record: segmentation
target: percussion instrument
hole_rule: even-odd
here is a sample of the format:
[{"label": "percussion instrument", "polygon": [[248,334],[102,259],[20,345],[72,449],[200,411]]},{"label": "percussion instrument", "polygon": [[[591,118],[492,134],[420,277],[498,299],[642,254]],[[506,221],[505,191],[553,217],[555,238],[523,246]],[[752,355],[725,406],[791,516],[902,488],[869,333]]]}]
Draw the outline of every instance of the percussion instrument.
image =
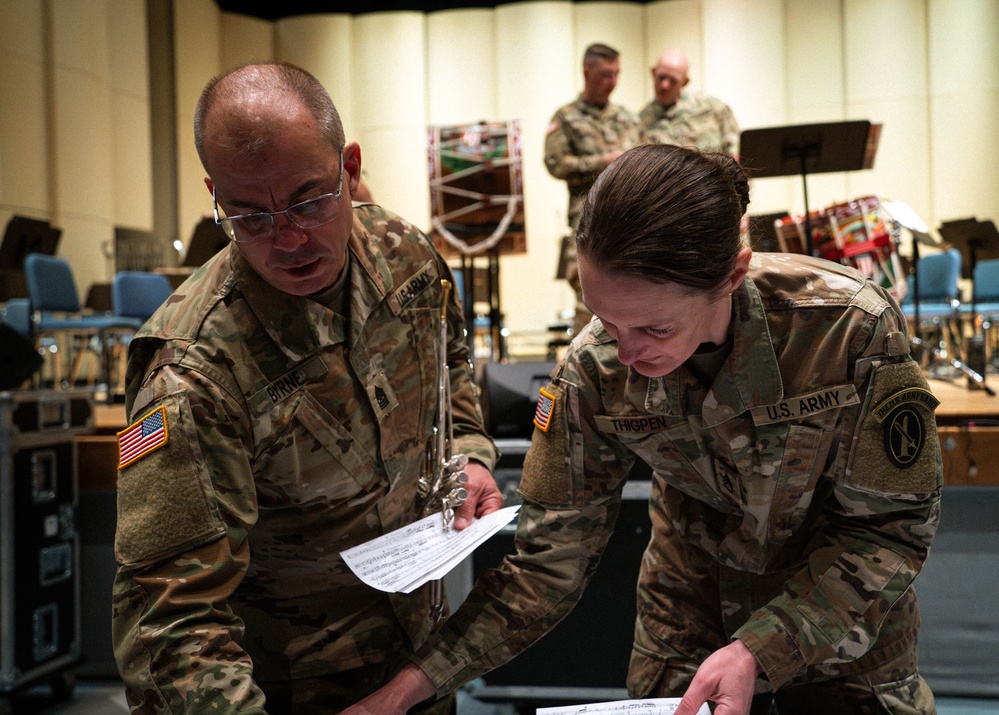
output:
[{"label": "percussion instrument", "polygon": [[[811,227],[813,255],[857,269],[867,277],[887,290],[900,304],[908,291],[906,277],[897,249],[897,242],[888,227],[880,199],[876,196],[868,195],[809,212],[809,222]],[[805,254],[805,216],[801,214],[775,220],[775,228],[782,251]]]}]

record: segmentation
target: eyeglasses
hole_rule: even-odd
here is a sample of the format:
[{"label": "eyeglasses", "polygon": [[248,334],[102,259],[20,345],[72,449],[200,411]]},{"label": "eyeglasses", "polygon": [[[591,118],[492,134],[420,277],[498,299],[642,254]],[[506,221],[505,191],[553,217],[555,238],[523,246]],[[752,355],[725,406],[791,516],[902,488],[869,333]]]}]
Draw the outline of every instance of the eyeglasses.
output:
[{"label": "eyeglasses", "polygon": [[337,214],[342,190],[343,162],[341,154],[340,168],[337,192],[327,193],[295,204],[282,211],[250,213],[228,217],[220,214],[213,184],[214,220],[232,240],[241,243],[253,243],[273,238],[276,232],[276,216],[283,215],[301,229],[312,229],[330,222]]}]

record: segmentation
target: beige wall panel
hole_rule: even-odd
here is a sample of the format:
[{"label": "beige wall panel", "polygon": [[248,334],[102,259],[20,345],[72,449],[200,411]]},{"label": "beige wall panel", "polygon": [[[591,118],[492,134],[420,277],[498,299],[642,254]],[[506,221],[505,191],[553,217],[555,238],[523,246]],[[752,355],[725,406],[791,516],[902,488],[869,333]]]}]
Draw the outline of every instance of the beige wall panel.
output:
[{"label": "beige wall panel", "polygon": [[935,222],[971,216],[999,222],[999,175],[995,168],[995,157],[999,155],[999,4],[991,0],[930,0],[928,25],[930,56],[929,64],[931,181]]},{"label": "beige wall panel", "polygon": [[221,68],[226,69],[249,61],[271,61],[274,57],[274,38],[275,26],[273,22],[255,18],[242,14],[224,12],[220,14]]},{"label": "beige wall panel", "polygon": [[[702,62],[703,90],[727,103],[732,109],[742,128],[769,124],[773,118],[773,107],[785,105],[785,70],[783,0],[705,0],[702,4]],[[692,64],[698,60],[691,57]]]},{"label": "beige wall panel", "polygon": [[513,332],[544,330],[561,312],[574,307],[574,296],[566,282],[554,280],[560,238],[568,232],[567,213],[568,195],[565,183],[550,176],[543,163],[544,134],[556,109],[574,99],[582,85],[582,55],[575,50],[573,8],[579,6],[566,2],[529,2],[502,5],[496,8],[497,38],[497,72],[500,116],[521,120],[527,254],[501,257],[501,298],[507,326]]},{"label": "beige wall panel", "polygon": [[105,78],[109,71],[110,59],[110,48],[108,30],[110,19],[108,13],[110,6],[108,0],[50,0],[52,11],[52,56],[56,65],[93,76]]},{"label": "beige wall panel", "polygon": [[55,204],[61,214],[77,214],[108,217],[114,216],[114,167],[112,159],[113,147],[111,127],[111,94],[106,82],[107,76],[98,78],[63,69],[55,69],[55,173],[53,185],[56,191]]},{"label": "beige wall panel", "polygon": [[496,50],[494,12],[488,9],[465,9],[438,12],[427,14],[427,76],[428,124],[435,126],[461,124],[483,120],[505,120],[497,112]]},{"label": "beige wall panel", "polygon": [[152,208],[153,204],[152,189],[151,142],[148,101],[127,95],[118,95],[113,100],[113,125],[112,130],[113,152],[113,187],[105,187],[114,194],[113,219],[115,225],[149,231],[153,228]]},{"label": "beige wall panel", "polygon": [[376,199],[425,230],[429,228],[429,184],[426,160],[426,132],[425,15],[415,12],[361,14],[353,19],[353,57],[355,121],[354,138],[361,145],[363,164]]},{"label": "beige wall panel", "polygon": [[[23,213],[44,217],[49,215],[51,201],[49,179],[49,143],[46,92],[46,70],[34,57],[0,51],[0,212]],[[8,217],[0,215],[4,226]]]},{"label": "beige wall panel", "polygon": [[573,100],[582,88],[582,55],[575,52],[573,3],[557,0],[506,4],[496,7],[496,59],[499,112],[506,116],[534,120],[540,118],[545,126],[558,107]]},{"label": "beige wall panel", "polygon": [[950,96],[934,96],[931,101],[931,123],[934,129],[932,144],[932,182],[934,227],[940,221],[974,216],[981,220],[991,220],[999,224],[999,176],[996,171],[996,159],[999,151],[999,90]]},{"label": "beige wall panel", "polygon": [[110,0],[108,21],[111,40],[109,75],[111,86],[113,161],[114,183],[112,190],[116,197],[127,197],[127,200],[115,200],[112,217],[115,225],[125,226],[142,230],[151,230],[153,222],[151,124],[149,93],[149,67],[145,4],[127,0]]},{"label": "beige wall panel", "polygon": [[178,212],[177,222],[180,238],[186,246],[190,242],[191,233],[204,214],[211,211],[211,200],[203,181],[205,173],[195,150],[192,124],[194,110],[204,84],[221,71],[220,37],[221,15],[213,0],[174,0],[174,26],[176,49],[174,54],[177,124]]},{"label": "beige wall panel", "polygon": [[116,93],[122,93],[148,100],[149,88],[149,60],[147,34],[146,3],[133,0],[110,0],[109,5],[108,23],[111,41],[109,49],[110,55],[109,75],[112,91]]},{"label": "beige wall panel", "polygon": [[[691,62],[691,88],[716,96],[731,107],[742,130],[761,127],[786,125],[787,100],[786,96],[785,69],[789,63],[784,40],[785,24],[781,2],[772,0],[751,3],[734,0],[702,0],[700,11],[702,34],[698,43],[699,54],[688,54]],[[794,182],[780,178],[765,178],[752,182],[749,213],[756,214],[788,210],[793,212]],[[699,81],[695,83],[695,67]]]},{"label": "beige wall panel", "polygon": [[353,137],[355,121],[352,76],[352,17],[345,14],[324,14],[292,17],[275,23],[275,58],[297,64],[315,75],[331,95],[342,121],[348,141]]},{"label": "beige wall panel", "polygon": [[63,228],[59,251],[72,264],[81,300],[92,283],[106,280],[105,260],[101,249],[113,239],[113,222],[115,198],[110,80],[110,4],[105,0],[61,0],[52,4],[52,90],[53,153],[51,184],[53,191],[53,223]]},{"label": "beige wall panel", "polygon": [[887,0],[877,3],[849,0],[844,7],[844,59],[846,83],[845,119],[866,119],[884,125],[874,169],[852,172],[847,175],[849,198],[873,194],[904,201],[926,220],[931,221],[929,185],[929,162],[927,112],[927,46],[925,0]]},{"label": "beige wall panel", "polygon": [[675,48],[679,49],[687,55],[691,63],[689,74],[691,78],[690,87],[700,89],[703,85],[702,41],[701,24],[701,0],[662,0],[647,4],[645,8],[646,20],[645,59],[644,68],[647,81],[643,105],[654,98],[650,69],[664,50]]},{"label": "beige wall panel", "polygon": [[[424,128],[413,125],[392,127],[370,127],[364,131],[364,140],[359,142],[364,176],[375,201],[406,219],[425,232],[430,231],[429,180],[426,157],[426,132]],[[407,157],[408,161],[399,161],[399,157]],[[419,162],[413,158],[418,152]]]},{"label": "beige wall panel", "polygon": [[625,2],[587,2],[574,4],[574,56],[580,69],[578,75],[581,89],[582,85],[582,58],[588,44],[599,42],[610,45],[621,53],[619,60],[620,72],[617,85],[611,99],[637,113],[643,106],[651,84],[644,60],[645,10],[639,3]]},{"label": "beige wall panel", "polygon": [[932,206],[930,199],[928,135],[928,116],[925,99],[920,97],[881,99],[867,103],[851,103],[851,113],[858,117],[869,118],[884,124],[873,169],[850,172],[847,176],[847,186],[850,198],[873,194],[889,199],[903,201],[913,208],[928,224],[933,225]]},{"label": "beige wall panel", "polygon": [[106,252],[112,248],[114,233],[114,225],[112,220],[102,217],[74,214],[63,216],[53,223],[63,229],[62,235],[57,253],[68,260],[72,270],[81,305],[85,302],[89,288],[95,283],[108,283],[113,277],[113,261]]},{"label": "beige wall panel", "polygon": [[45,4],[39,0],[3,0],[0,4],[0,56],[10,53],[23,56],[37,62],[45,61],[44,24]]},{"label": "beige wall panel", "polygon": [[999,3],[994,0],[926,0],[928,7],[928,21],[930,57],[930,88],[933,95],[973,92],[999,88]]},{"label": "beige wall panel", "polygon": [[830,121],[841,118],[845,100],[845,87],[844,48],[841,0],[787,0],[785,7],[784,55],[786,102],[772,102],[769,115],[765,106],[760,107],[761,117],[770,124],[780,124],[778,111],[786,111],[788,121],[795,123]]},{"label": "beige wall panel", "polygon": [[[91,282],[103,280],[103,267],[100,260],[93,260],[103,243],[113,238],[114,204],[120,197],[114,190],[114,176],[111,99],[106,76],[97,78],[75,71],[56,68],[54,78],[54,172],[53,176],[54,206],[53,222],[64,229],[59,251],[73,262],[79,290],[84,291]],[[75,222],[86,226],[85,232],[70,231],[70,225]]]},{"label": "beige wall panel", "polygon": [[868,0],[845,0],[844,49],[848,101],[870,101],[885,97],[924,97],[926,93],[927,47],[925,0],[883,0],[873,3]]}]

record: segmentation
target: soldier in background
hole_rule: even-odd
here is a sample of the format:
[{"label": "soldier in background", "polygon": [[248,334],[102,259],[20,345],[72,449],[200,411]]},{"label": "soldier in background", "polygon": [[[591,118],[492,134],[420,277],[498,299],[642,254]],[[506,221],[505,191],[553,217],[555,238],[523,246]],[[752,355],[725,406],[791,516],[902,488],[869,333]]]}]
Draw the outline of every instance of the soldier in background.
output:
[{"label": "soldier in background", "polygon": [[[583,199],[600,172],[624,151],[643,142],[637,117],[625,108],[610,102],[610,96],[616,86],[620,67],[618,51],[604,44],[591,44],[585,51],[583,59],[584,88],[577,99],[556,111],[546,132],[544,164],[551,175],[566,182],[569,190],[568,223],[573,232],[577,227]],[[564,248],[564,276],[576,293],[576,314],[573,326],[576,335],[592,316],[581,299],[573,240],[570,235]]]},{"label": "soldier in background", "polygon": [[686,146],[705,151],[723,152],[731,156],[738,156],[739,140],[739,126],[730,107],[718,99],[704,94],[685,89],[689,81],[689,63],[687,58],[680,50],[667,50],[661,54],[656,65],[651,68],[655,97],[640,113],[639,117],[649,143]]},{"label": "soldier in background", "polygon": [[739,225],[749,201],[748,179],[734,158],[668,145],[646,145],[628,151],[601,175],[588,195],[577,234],[579,268],[584,297],[596,317],[577,337],[541,392],[532,442],[524,463],[515,555],[480,575],[466,602],[391,685],[347,712],[395,715],[422,698],[441,695],[507,661],[551,629],[577,602],[597,564],[618,518],[626,477],[638,458],[651,466],[651,536],[639,574],[637,620],[627,685],[631,698],[684,697],[676,715],[693,715],[707,699],[717,704],[713,715],[814,715],[934,714],[934,696],[917,672],[919,611],[912,585],[926,558],[938,523],[942,472],[932,393],[918,364],[910,357],[905,318],[885,291],[851,268],[801,255],[754,254],[740,242]]},{"label": "soldier in background", "polygon": [[[234,241],[182,285],[130,343],[126,406],[132,426],[120,434],[119,491],[113,617],[114,650],[133,713],[335,713],[373,691],[399,670],[432,630],[427,586],[409,595],[381,593],[360,582],[339,557],[341,552],[422,517],[416,482],[427,469],[427,446],[436,423],[439,355],[445,350],[449,366],[456,451],[468,454],[468,499],[454,520],[458,529],[503,504],[490,472],[497,454],[483,427],[463,330],[463,315],[453,291],[447,305],[448,343],[440,346],[441,279],[451,274],[427,237],[407,221],[373,204],[352,203],[362,173],[359,145],[346,142],[337,110],[319,82],[302,69],[279,62],[235,68],[208,83],[197,106],[194,133],[218,221]],[[444,699],[415,712],[454,713],[454,702]]]}]

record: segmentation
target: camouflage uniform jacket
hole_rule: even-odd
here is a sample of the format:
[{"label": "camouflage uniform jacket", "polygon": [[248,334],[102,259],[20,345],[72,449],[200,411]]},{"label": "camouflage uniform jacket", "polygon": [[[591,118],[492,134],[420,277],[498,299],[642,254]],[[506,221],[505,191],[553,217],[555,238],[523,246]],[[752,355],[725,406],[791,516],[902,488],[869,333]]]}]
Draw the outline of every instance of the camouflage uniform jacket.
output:
[{"label": "camouflage uniform jacket", "polygon": [[[883,291],[850,269],[802,256],[764,254],[754,257],[749,276],[733,295],[732,350],[710,388],[683,367],[661,378],[645,378],[617,362],[616,343],[596,319],[576,338],[542,396],[548,431],[536,427],[519,486],[524,497],[516,534],[517,552],[498,569],[486,571],[440,635],[417,654],[417,661],[443,693],[512,657],[547,631],[573,607],[597,564],[618,516],[626,476],[637,457],[652,466],[652,534],[639,577],[637,628],[628,685],[633,698],[646,695],[673,636],[658,621],[670,588],[670,572],[661,568],[661,550],[674,536],[720,566],[752,578],[784,573],[771,601],[754,605],[734,634],[753,651],[775,690],[816,664],[852,663],[875,645],[888,608],[915,600],[910,587],[925,558],[938,520],[942,470],[933,410],[937,404],[918,365],[909,358],[904,318]],[[918,622],[913,618],[892,635],[900,649],[913,648]]]},{"label": "camouflage uniform jacket", "polygon": [[[348,319],[313,301],[279,292],[260,278],[233,247],[224,250],[181,286],[132,341],[127,377],[127,404],[132,424],[149,416],[165,423],[164,437],[118,471],[119,517],[115,548],[120,565],[113,594],[114,647],[132,707],[143,712],[262,712],[260,682],[323,677],[384,662],[386,669],[397,668],[430,631],[427,593],[386,595],[363,585],[343,563],[340,551],[418,519],[416,482],[426,468],[426,447],[435,418],[438,390],[441,283],[448,269],[424,235],[413,226],[373,205],[356,205],[349,244]],[[448,346],[456,448],[492,468],[496,450],[484,432],[458,301],[451,292]]]},{"label": "camouflage uniform jacket", "polygon": [[569,189],[569,222],[572,226],[581,209],[582,199],[606,165],[602,155],[613,150],[623,151],[644,142],[637,116],[627,109],[609,102],[602,108],[587,102],[580,96],[574,101],[558,109],[552,118],[545,137],[545,164],[551,176],[566,181]]},{"label": "camouflage uniform jacket", "polygon": [[702,151],[722,152],[732,156],[738,155],[740,129],[732,111],[726,104],[713,97],[699,93],[683,91],[675,104],[666,109],[658,100],[654,99],[640,111],[639,118],[648,142],[655,144],[671,144],[692,147]]}]

